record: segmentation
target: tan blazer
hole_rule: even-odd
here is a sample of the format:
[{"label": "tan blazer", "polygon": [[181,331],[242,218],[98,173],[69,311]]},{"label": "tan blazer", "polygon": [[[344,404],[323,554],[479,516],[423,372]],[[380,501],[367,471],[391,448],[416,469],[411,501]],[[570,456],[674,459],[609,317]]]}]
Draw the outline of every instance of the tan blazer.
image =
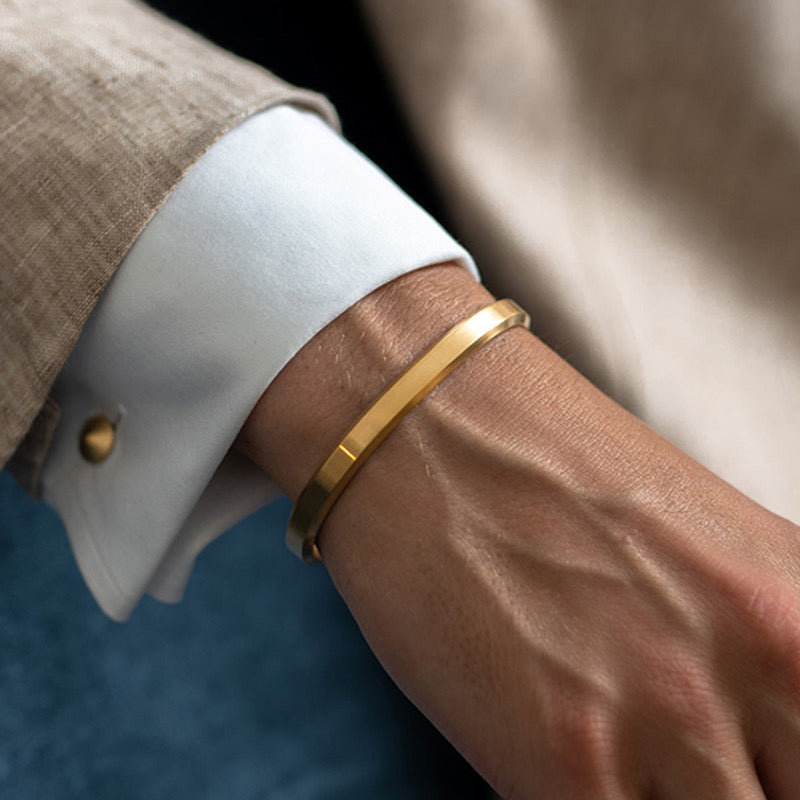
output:
[{"label": "tan blazer", "polygon": [[35,491],[39,472],[57,416],[57,408],[46,401],[49,387],[66,359],[101,292],[135,238],[188,168],[226,131],[253,112],[284,101],[315,110],[335,124],[335,113],[323,97],[290,86],[262,69],[222,51],[142,5],[126,0],[8,0],[0,3],[0,466],[16,451],[14,470],[29,490]]}]

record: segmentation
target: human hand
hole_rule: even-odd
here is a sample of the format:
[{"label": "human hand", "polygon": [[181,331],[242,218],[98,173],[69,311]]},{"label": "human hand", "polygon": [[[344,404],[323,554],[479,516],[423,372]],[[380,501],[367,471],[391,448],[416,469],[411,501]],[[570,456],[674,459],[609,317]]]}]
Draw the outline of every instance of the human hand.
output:
[{"label": "human hand", "polygon": [[[800,583],[798,529],[749,501],[604,397],[529,334],[514,329],[480,350],[429,395],[372,456],[333,508],[319,538],[324,561],[373,648],[394,679],[504,797],[514,798],[617,798],[649,800],[776,799],[800,797]],[[245,431],[243,445],[294,495],[385,378],[374,346],[385,350],[396,372],[412,359],[403,290],[364,300],[304,350],[270,388]],[[428,305],[421,315],[446,317],[444,328],[492,299],[452,267],[408,277],[409,297],[424,287]],[[330,369],[344,363],[350,374]]]}]

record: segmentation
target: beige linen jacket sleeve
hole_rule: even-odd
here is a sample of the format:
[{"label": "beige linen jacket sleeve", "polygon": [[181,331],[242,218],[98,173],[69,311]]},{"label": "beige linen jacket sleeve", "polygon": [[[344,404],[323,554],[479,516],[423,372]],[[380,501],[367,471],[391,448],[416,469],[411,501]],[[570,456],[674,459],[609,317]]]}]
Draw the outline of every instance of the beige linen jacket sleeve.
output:
[{"label": "beige linen jacket sleeve", "polygon": [[314,110],[335,125],[335,113],[323,97],[288,85],[265,70],[229,54],[137,2],[126,0],[0,0],[0,466],[7,462],[26,488],[36,495],[41,467],[59,412],[47,393],[110,277],[137,236],[190,166],[220,137],[240,121],[257,111],[283,102]]}]

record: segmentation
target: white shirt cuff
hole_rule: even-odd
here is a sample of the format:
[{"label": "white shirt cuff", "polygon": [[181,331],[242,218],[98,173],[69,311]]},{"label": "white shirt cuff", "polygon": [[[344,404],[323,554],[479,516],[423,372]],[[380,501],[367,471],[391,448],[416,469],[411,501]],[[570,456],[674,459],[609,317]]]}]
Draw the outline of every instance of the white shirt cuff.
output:
[{"label": "white shirt cuff", "polygon": [[[61,514],[83,577],[105,613],[124,621],[146,590],[165,602],[179,601],[198,552],[217,535],[279,493],[268,477],[229,449],[251,409],[280,369],[322,328],[355,302],[381,285],[418,267],[455,259],[478,276],[471,258],[446,232],[373,165],[312,114],[280,106],[254,116],[225,136],[193,167],[141,234],[106,290],[52,391],[61,409],[61,420],[43,474],[44,497]],[[114,449],[102,463],[90,464],[79,454],[78,439],[85,420],[100,413],[115,423]]]}]

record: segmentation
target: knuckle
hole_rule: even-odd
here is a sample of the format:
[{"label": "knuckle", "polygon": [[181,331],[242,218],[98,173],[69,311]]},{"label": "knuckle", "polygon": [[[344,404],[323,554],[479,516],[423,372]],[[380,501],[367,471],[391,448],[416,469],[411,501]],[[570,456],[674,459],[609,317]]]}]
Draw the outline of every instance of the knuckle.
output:
[{"label": "knuckle", "polygon": [[764,674],[779,678],[795,698],[800,699],[800,599],[783,587],[772,584],[751,587],[746,598],[745,610],[760,671]]},{"label": "knuckle", "polygon": [[690,731],[697,735],[704,736],[722,722],[718,690],[707,666],[696,658],[686,655],[681,655],[665,661],[662,668],[658,685],[653,689],[656,717],[662,719],[666,724]]},{"label": "knuckle", "polygon": [[607,702],[593,699],[579,703],[563,714],[552,742],[566,774],[570,775],[576,782],[592,789],[594,797],[604,797],[604,789],[615,774],[618,749],[618,727],[613,709]]}]

